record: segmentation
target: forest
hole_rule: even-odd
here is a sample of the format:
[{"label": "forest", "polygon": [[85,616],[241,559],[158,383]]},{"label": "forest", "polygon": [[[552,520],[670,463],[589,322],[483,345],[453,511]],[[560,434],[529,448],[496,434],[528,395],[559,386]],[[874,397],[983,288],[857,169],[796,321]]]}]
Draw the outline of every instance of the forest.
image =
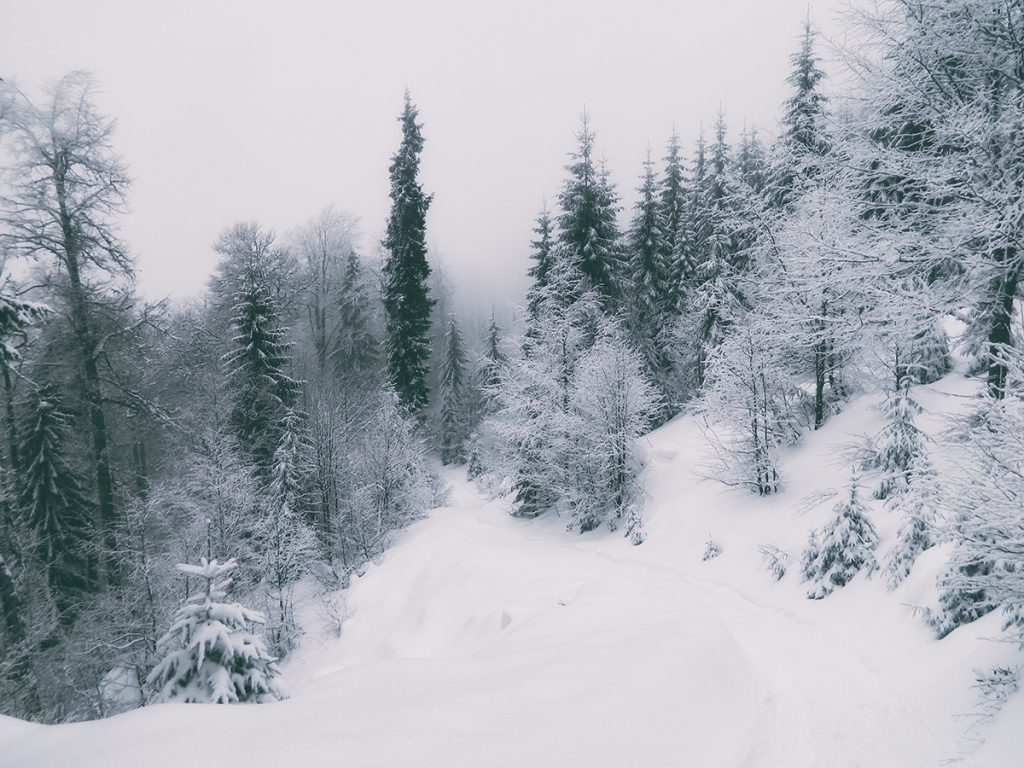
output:
[{"label": "forest", "polygon": [[[709,459],[691,470],[761,498],[786,491],[784,453],[824,426],[862,392],[884,392],[885,427],[850,453],[850,480],[826,526],[811,531],[797,566],[810,599],[825,599],[860,574],[874,574],[893,590],[910,575],[920,554],[939,545],[953,545],[937,584],[938,606],[921,617],[938,639],[990,613],[1001,614],[1001,638],[1024,651],[1024,334],[1019,300],[1024,256],[1024,2],[895,0],[851,15],[848,33],[857,45],[829,45],[808,21],[800,31],[777,127],[736,129],[722,110],[686,144],[677,132],[637,170],[636,203],[627,210],[601,156],[598,129],[584,111],[556,194],[523,237],[532,282],[520,306],[497,308],[489,319],[463,314],[427,248],[431,195],[419,178],[430,135],[408,90],[399,117],[402,137],[389,166],[390,211],[380,248],[360,248],[355,217],[330,205],[282,235],[255,221],[228,222],[212,247],[219,264],[204,293],[186,302],[141,299],[131,247],[120,234],[132,190],[112,118],[98,111],[94,77],[77,71],[36,92],[0,80],[0,200],[2,427],[0,442],[0,713],[47,724],[93,719],[162,701],[266,701],[284,697],[279,668],[302,638],[296,601],[313,599],[341,627],[347,615],[335,595],[387,549],[397,533],[445,502],[442,467],[459,466],[486,495],[504,498],[517,519],[554,514],[573,532],[613,530],[638,547],[646,541],[641,437],[685,412],[699,419]],[[946,376],[955,352],[983,385],[962,414],[950,418],[940,442],[956,455],[955,470],[938,469],[915,391]],[[895,546],[884,551],[865,506],[876,500],[901,521]],[[997,667],[978,678],[1001,702],[1020,685],[1020,668]]]}]

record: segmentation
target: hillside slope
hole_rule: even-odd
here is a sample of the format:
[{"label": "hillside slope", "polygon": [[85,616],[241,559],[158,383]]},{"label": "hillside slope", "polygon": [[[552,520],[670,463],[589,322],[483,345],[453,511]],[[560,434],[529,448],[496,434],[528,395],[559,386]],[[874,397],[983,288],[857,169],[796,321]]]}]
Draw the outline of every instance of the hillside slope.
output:
[{"label": "hillside slope", "polygon": [[[963,756],[963,764],[997,768],[1017,765],[1024,746],[1024,706],[1018,696],[983,734],[989,739],[981,748],[965,732],[973,700],[971,668],[1014,659],[1012,648],[982,639],[997,634],[998,617],[989,617],[937,642],[912,608],[934,601],[933,583],[945,552],[931,550],[896,594],[862,577],[824,601],[808,601],[795,571],[807,530],[825,520],[833,503],[802,504],[813,493],[841,488],[850,473],[841,448],[878,427],[877,399],[861,398],[785,458],[786,491],[762,500],[700,477],[701,436],[693,421],[683,416],[650,435],[645,446],[651,460],[645,477],[648,542],[634,548],[617,533],[570,534],[554,515],[528,522],[508,517],[503,501],[487,501],[456,472],[449,473],[451,503],[405,531],[386,555],[345,592],[350,616],[338,640],[318,628],[312,604],[307,609],[308,636],[285,668],[293,698],[275,705],[225,707],[162,704],[93,723],[46,727],[0,719],[0,763],[7,768],[218,765],[275,766],[624,766],[916,768]],[[919,392],[930,432],[942,428],[942,415],[969,402],[975,385],[955,374]],[[757,545],[770,543],[789,553],[789,573],[778,583],[765,572]],[[885,552],[899,524],[877,505],[872,508]],[[705,563],[701,558],[709,533],[722,545],[722,555]]]}]

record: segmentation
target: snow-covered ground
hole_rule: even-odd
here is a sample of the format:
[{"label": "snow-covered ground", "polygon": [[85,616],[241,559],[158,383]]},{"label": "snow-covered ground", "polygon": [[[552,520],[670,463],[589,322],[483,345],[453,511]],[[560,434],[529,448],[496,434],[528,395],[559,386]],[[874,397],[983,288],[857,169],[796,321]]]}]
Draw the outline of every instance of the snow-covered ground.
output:
[{"label": "snow-covered ground", "polygon": [[[785,457],[786,492],[764,500],[700,477],[701,436],[692,420],[683,416],[652,434],[645,444],[651,461],[645,477],[648,541],[634,548],[617,531],[572,535],[554,515],[531,521],[511,519],[501,501],[487,501],[455,471],[449,474],[451,504],[411,527],[344,595],[350,615],[337,639],[309,603],[305,609],[308,636],[285,668],[292,699],[262,706],[159,705],[97,722],[45,727],[0,718],[0,766],[7,768],[186,766],[631,766],[913,768],[962,757],[964,766],[1019,767],[1024,756],[1024,695],[1017,696],[993,723],[977,731],[984,744],[967,734],[975,701],[972,668],[1014,661],[1013,648],[984,639],[998,634],[999,616],[990,616],[937,642],[914,609],[934,601],[934,579],[947,552],[930,550],[897,592],[887,593],[880,578],[861,578],[823,601],[809,601],[798,578],[798,558],[809,529],[825,521],[834,500],[807,507],[808,496],[844,487],[851,467],[841,448],[881,425],[874,398],[861,398]],[[942,414],[968,404],[975,385],[955,374],[916,393],[930,414],[922,422],[932,432],[942,427]],[[787,575],[778,583],[766,573],[757,546],[773,544],[789,554]],[[875,502],[871,502],[885,553],[899,525]],[[719,558],[701,561],[709,534],[723,547]]]}]

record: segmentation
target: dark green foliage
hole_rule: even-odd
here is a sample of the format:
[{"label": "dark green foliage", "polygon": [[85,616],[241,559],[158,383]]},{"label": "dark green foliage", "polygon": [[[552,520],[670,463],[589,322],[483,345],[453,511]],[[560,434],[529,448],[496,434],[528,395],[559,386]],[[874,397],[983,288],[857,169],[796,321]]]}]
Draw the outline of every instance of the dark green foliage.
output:
[{"label": "dark green foliage", "polygon": [[464,458],[464,446],[467,435],[466,409],[468,390],[468,379],[466,361],[462,338],[454,317],[451,317],[445,340],[445,348],[441,367],[440,392],[440,431],[441,457],[444,464],[460,463]]},{"label": "dark green foliage", "polygon": [[46,570],[47,578],[59,610],[64,613],[76,596],[89,588],[94,577],[88,551],[94,505],[84,492],[82,481],[67,459],[68,433],[72,418],[64,409],[56,388],[45,384],[32,392],[25,406],[25,416],[21,427],[22,441],[19,452],[22,462],[17,478],[17,501],[28,527],[34,532],[37,544],[36,553]]},{"label": "dark green foliage", "polygon": [[710,148],[705,170],[695,188],[695,249],[698,259],[692,281],[695,286],[689,308],[697,350],[696,375],[698,385],[703,383],[708,355],[721,343],[729,329],[748,304],[741,275],[747,267],[742,231],[746,224],[744,217],[738,215],[739,195],[736,188],[733,165],[727,140],[724,115],[720,114],[715,126],[715,139]]},{"label": "dark green foliage", "polygon": [[493,399],[496,388],[500,385],[502,368],[506,364],[508,357],[502,349],[501,331],[492,314],[484,341],[483,359],[479,371],[479,385],[483,388],[485,399],[489,402]]},{"label": "dark green foliage", "polygon": [[736,174],[740,183],[747,187],[749,191],[755,195],[759,195],[765,190],[768,180],[767,161],[755,127],[742,132],[740,145],[736,159]]},{"label": "dark green foliage", "polygon": [[229,423],[240,448],[268,477],[273,465],[273,457],[281,439],[281,424],[286,412],[296,405],[300,385],[285,372],[290,360],[290,345],[286,340],[286,332],[280,323],[278,308],[265,281],[266,277],[258,264],[249,263],[232,316],[233,348],[223,358],[231,407],[229,415]]},{"label": "dark green foliage", "polygon": [[619,249],[616,216],[618,209],[618,200],[606,172],[596,166],[593,156],[594,146],[594,134],[590,129],[588,116],[584,115],[580,131],[577,135],[578,147],[571,155],[571,162],[566,168],[568,175],[559,198],[560,207],[558,243],[564,247],[571,264],[585,279],[584,290],[594,289],[608,307],[613,307],[622,295],[623,259]]},{"label": "dark green foliage", "polygon": [[820,89],[825,76],[819,66],[814,50],[815,34],[808,20],[805,24],[800,48],[791,60],[793,69],[787,81],[793,92],[784,105],[778,162],[774,172],[772,196],[775,205],[788,206],[800,195],[800,186],[817,175],[821,161],[831,150],[825,124],[827,99]]},{"label": "dark green foliage", "polygon": [[802,573],[804,580],[817,583],[807,595],[813,599],[819,599],[848,584],[857,573],[863,570],[870,575],[877,567],[875,553],[878,543],[878,536],[858,495],[858,479],[855,473],[851,480],[850,496],[835,507],[835,516],[821,531],[813,532],[802,559]]},{"label": "dark green foliage", "polygon": [[379,363],[379,341],[373,333],[371,296],[366,282],[365,271],[357,254],[350,252],[345,265],[338,308],[338,323],[333,346],[330,354],[336,377],[346,385],[358,387],[372,382]]},{"label": "dark green foliage", "polygon": [[545,289],[549,283],[549,275],[552,265],[552,255],[553,240],[551,216],[546,206],[538,216],[534,230],[536,237],[531,243],[531,258],[533,262],[527,274],[533,279],[527,294],[527,307],[529,323],[528,333],[535,333],[533,325],[536,321],[540,303]]},{"label": "dark green foliage", "polygon": [[678,305],[678,291],[684,274],[690,271],[685,266],[683,257],[689,222],[688,193],[680,151],[679,135],[674,130],[668,142],[663,175],[658,192],[658,201],[659,211],[663,224],[663,241],[664,251],[662,257],[668,269],[667,279],[670,292],[669,298],[674,310]]},{"label": "dark green foliage", "polygon": [[421,412],[428,402],[426,377],[430,351],[429,334],[431,309],[434,303],[428,293],[427,281],[430,274],[425,237],[426,213],[432,198],[424,194],[417,178],[423,142],[420,125],[416,120],[418,113],[407,91],[404,110],[399,120],[402,125],[402,141],[389,169],[392,206],[383,243],[387,253],[384,269],[384,306],[386,310],[388,370],[390,380],[403,406],[416,413]]},{"label": "dark green foliage", "polygon": [[628,271],[630,279],[629,325],[633,342],[642,353],[648,370],[657,380],[669,366],[664,334],[672,316],[674,294],[670,266],[667,256],[669,248],[666,232],[666,224],[658,200],[653,164],[648,154],[638,191],[640,195],[627,237]]}]

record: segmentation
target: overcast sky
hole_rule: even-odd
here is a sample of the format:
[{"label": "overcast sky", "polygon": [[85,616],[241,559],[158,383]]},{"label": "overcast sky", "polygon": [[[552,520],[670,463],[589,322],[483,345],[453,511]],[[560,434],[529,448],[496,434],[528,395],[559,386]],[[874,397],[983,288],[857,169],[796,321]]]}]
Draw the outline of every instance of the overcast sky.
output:
[{"label": "overcast sky", "polygon": [[423,184],[434,200],[428,221],[428,241],[456,282],[464,305],[511,299],[524,287],[530,229],[545,197],[554,202],[584,105],[598,132],[597,142],[628,205],[648,144],[659,158],[674,123],[689,149],[702,119],[709,127],[721,104],[734,130],[745,120],[773,131],[786,89],[784,82],[806,12],[827,35],[835,34],[837,0],[680,0],[449,2],[407,0],[149,3],[129,0],[0,0],[0,74],[28,89],[73,69],[91,69],[102,83],[101,107],[120,122],[116,142],[135,179],[123,232],[137,257],[143,292],[152,297],[199,293],[216,261],[210,246],[219,231],[237,220],[256,220],[283,234],[330,203],[359,217],[367,248],[381,236],[388,206],[387,166],[399,140],[398,114],[408,85],[424,125]]}]

